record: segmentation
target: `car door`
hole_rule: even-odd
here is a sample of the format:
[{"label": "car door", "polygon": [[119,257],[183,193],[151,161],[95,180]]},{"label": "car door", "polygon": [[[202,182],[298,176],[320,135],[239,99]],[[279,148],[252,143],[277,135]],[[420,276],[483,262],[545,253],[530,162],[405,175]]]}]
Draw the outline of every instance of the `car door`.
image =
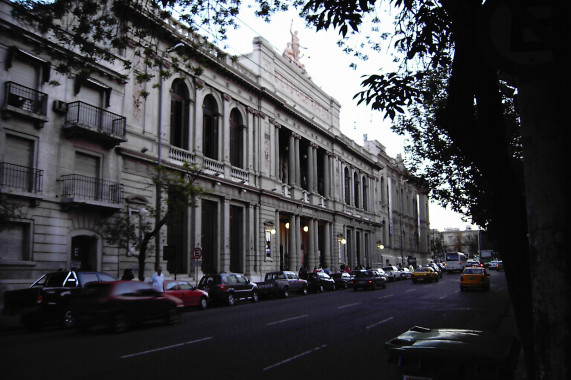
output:
[{"label": "car door", "polygon": [[248,281],[244,276],[237,274],[235,276],[236,282],[235,291],[236,289],[236,294],[241,298],[245,298],[250,296],[250,287],[248,283]]},{"label": "car door", "polygon": [[185,306],[193,306],[198,305],[201,296],[199,292],[195,291],[195,287],[186,281],[179,281],[178,286],[181,292],[181,296]]}]

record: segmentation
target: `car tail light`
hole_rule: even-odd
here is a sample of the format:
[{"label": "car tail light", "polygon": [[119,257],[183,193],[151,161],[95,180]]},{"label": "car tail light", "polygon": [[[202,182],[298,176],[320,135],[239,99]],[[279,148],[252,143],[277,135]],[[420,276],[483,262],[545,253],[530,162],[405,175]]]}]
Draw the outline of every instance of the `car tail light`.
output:
[{"label": "car tail light", "polygon": [[38,291],[37,294],[36,298],[36,302],[37,304],[41,304],[43,301],[43,297],[41,291]]},{"label": "car tail light", "polygon": [[220,286],[220,290],[225,291],[226,289],[226,288],[225,284],[221,284]]}]

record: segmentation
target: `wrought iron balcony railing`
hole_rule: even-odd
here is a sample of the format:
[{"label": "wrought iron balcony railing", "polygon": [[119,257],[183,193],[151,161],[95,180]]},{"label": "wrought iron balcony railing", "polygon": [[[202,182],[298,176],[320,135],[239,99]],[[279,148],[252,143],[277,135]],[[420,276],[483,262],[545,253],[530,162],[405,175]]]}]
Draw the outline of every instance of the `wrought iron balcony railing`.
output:
[{"label": "wrought iron balcony railing", "polygon": [[67,108],[65,124],[65,129],[74,131],[87,133],[92,135],[96,134],[115,144],[125,141],[126,131],[126,118],[122,116],[77,100],[76,102],[68,103]]},{"label": "wrought iron balcony railing", "polygon": [[71,174],[69,175],[63,175],[60,179],[62,183],[62,194],[64,201],[69,202],[93,201],[114,204],[121,204],[123,199],[123,185],[119,183],[109,181],[77,174]]},{"label": "wrought iron balcony railing", "polygon": [[9,107],[35,114],[45,116],[47,112],[47,101],[48,97],[47,94],[41,92],[14,82],[5,82],[5,93],[4,108]]},{"label": "wrought iron balcony railing", "polygon": [[0,187],[5,187],[22,191],[35,193],[43,191],[43,171],[38,169],[2,162],[0,165]]}]

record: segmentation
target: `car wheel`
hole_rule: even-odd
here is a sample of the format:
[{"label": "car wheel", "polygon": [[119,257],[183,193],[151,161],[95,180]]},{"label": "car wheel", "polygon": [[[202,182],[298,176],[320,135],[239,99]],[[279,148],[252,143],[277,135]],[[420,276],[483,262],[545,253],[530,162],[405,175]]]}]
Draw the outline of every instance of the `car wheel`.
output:
[{"label": "car wheel", "polygon": [[305,285],[302,289],[301,295],[302,293],[302,295],[306,295],[308,294],[308,290],[306,286]]},{"label": "car wheel", "polygon": [[252,292],[252,302],[257,302],[259,301],[259,297],[258,290],[257,292],[256,290]]},{"label": "car wheel", "polygon": [[70,309],[65,309],[62,314],[61,321],[63,327],[68,329],[74,327],[74,320],[72,312]]},{"label": "car wheel", "polygon": [[203,296],[200,300],[199,305],[200,309],[206,309],[208,306],[208,302],[206,298],[204,297]]},{"label": "car wheel", "polygon": [[461,286],[460,289],[462,291],[464,291],[464,287]]},{"label": "car wheel", "polygon": [[228,293],[227,298],[227,303],[230,307],[231,306],[235,305],[235,298],[233,293]]},{"label": "car wheel", "polygon": [[120,333],[126,331],[128,326],[126,314],[119,312],[114,314],[111,327],[112,331],[116,333]]},{"label": "car wheel", "polygon": [[166,323],[169,325],[175,325],[179,323],[180,321],[180,314],[177,308],[175,307],[171,307],[173,308],[168,309],[166,317]]},{"label": "car wheel", "polygon": [[288,298],[289,296],[289,291],[287,287],[284,287],[282,291],[282,295],[284,298]]}]

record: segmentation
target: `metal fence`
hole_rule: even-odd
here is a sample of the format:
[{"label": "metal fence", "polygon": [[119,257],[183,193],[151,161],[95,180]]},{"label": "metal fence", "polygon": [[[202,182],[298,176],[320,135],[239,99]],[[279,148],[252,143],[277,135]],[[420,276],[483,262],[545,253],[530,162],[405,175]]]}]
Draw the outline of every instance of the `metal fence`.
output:
[{"label": "metal fence", "polygon": [[60,177],[62,184],[62,195],[64,199],[83,199],[118,204],[122,203],[123,197],[123,185],[119,183],[109,181],[77,174],[71,174]]},{"label": "metal fence", "polygon": [[43,189],[43,171],[38,169],[18,165],[9,163],[0,163],[0,186],[17,189],[30,192],[41,192]]},{"label": "metal fence", "polygon": [[126,118],[122,116],[88,104],[80,101],[76,101],[68,104],[68,109],[66,115],[66,126],[75,125],[100,132],[105,134],[125,137],[126,133]]},{"label": "metal fence", "polygon": [[45,116],[47,111],[47,102],[48,96],[46,94],[19,84],[12,82],[5,82],[5,105],[11,106],[22,110]]}]

